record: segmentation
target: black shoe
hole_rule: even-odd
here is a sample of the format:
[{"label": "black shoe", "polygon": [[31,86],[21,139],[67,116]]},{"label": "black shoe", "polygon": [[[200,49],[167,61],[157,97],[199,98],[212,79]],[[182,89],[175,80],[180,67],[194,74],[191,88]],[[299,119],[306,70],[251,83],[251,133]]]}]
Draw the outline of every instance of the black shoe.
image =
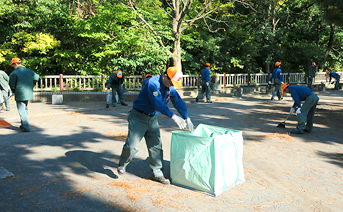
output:
[{"label": "black shoe", "polygon": [[303,131],[305,132],[309,132],[310,134],[311,130],[305,128]]},{"label": "black shoe", "polygon": [[273,96],[270,100],[274,100]]},{"label": "black shoe", "polygon": [[198,102],[199,101],[197,97],[195,101]]},{"label": "black shoe", "polygon": [[112,107],[116,107],[116,105],[112,105]]},{"label": "black shoe", "polygon": [[24,128],[20,130],[23,132],[29,132],[31,131]]},{"label": "black shoe", "polygon": [[19,126],[19,127],[21,130],[24,129],[22,125]]},{"label": "black shoe", "polygon": [[212,103],[212,101],[207,101],[207,103]]},{"label": "black shoe", "polygon": [[289,132],[292,134],[303,134],[303,132],[296,130],[294,131]]},{"label": "black shoe", "polygon": [[283,99],[282,97],[278,99],[279,101]]},{"label": "black shoe", "polygon": [[123,103],[120,105],[127,106],[129,105],[125,103]]},{"label": "black shoe", "polygon": [[123,166],[119,166],[117,169],[118,174],[121,175],[125,174],[125,172],[126,172],[124,167]]},{"label": "black shoe", "polygon": [[10,111],[10,108],[6,108],[6,111]]},{"label": "black shoe", "polygon": [[170,183],[170,181],[163,176],[159,177],[152,177],[152,180],[159,182],[165,185],[171,184]]}]

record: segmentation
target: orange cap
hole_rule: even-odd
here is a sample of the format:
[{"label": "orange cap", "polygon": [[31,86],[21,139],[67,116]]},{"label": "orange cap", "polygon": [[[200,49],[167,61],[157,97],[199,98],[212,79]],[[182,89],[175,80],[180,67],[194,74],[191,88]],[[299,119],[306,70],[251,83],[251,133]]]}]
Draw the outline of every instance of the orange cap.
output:
[{"label": "orange cap", "polygon": [[173,86],[178,87],[182,87],[182,80],[183,72],[182,74],[181,70],[176,67],[170,67],[167,69],[167,73],[168,77],[172,80]]},{"label": "orange cap", "polygon": [[287,93],[285,91],[285,89],[290,85],[288,84],[282,84],[282,87],[281,87],[283,91],[283,94]]},{"label": "orange cap", "polygon": [[281,62],[276,62],[275,65],[277,67],[281,65]]},{"label": "orange cap", "polygon": [[206,63],[205,65],[206,67],[210,67],[211,69],[210,63]]},{"label": "orange cap", "polygon": [[312,62],[312,65],[316,66],[316,63],[314,62]]},{"label": "orange cap", "polygon": [[118,78],[122,78],[122,71],[120,70],[117,71],[117,76]]},{"label": "orange cap", "polygon": [[329,71],[326,71],[326,75],[330,73]]},{"label": "orange cap", "polygon": [[151,74],[147,74],[146,73],[145,78],[152,77],[152,75]]},{"label": "orange cap", "polygon": [[12,58],[10,66],[14,64],[15,63],[21,63],[22,62],[20,58]]}]

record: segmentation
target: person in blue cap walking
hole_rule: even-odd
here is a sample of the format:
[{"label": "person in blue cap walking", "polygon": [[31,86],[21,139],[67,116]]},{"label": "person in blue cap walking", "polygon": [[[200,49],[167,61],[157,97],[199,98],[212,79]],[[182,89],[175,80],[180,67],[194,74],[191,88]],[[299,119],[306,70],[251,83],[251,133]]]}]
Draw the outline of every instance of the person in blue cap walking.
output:
[{"label": "person in blue cap walking", "polygon": [[210,78],[210,73],[209,69],[211,68],[210,63],[206,63],[205,66],[205,67],[201,72],[201,82],[202,90],[201,90],[196,98],[196,102],[198,102],[203,96],[206,92],[206,97],[207,103],[212,103],[211,98],[211,90],[209,82]]},{"label": "person in blue cap walking", "polygon": [[329,75],[330,76],[329,83],[329,85],[333,77],[334,79],[335,77],[335,82],[336,80],[334,90],[338,90],[339,86],[340,79],[340,75],[334,72],[332,72],[326,71],[326,75]]},{"label": "person in blue cap walking", "polygon": [[281,92],[281,85],[283,84],[283,80],[282,71],[280,68],[281,66],[281,62],[276,62],[275,64],[276,68],[273,71],[270,79],[268,83],[271,84],[273,80],[274,82],[274,86],[275,88],[272,94],[271,100],[274,100],[274,98],[277,94],[279,100],[283,99],[282,98]]},{"label": "person in blue cap walking", "polygon": [[[192,132],[193,130],[193,124],[187,112],[187,107],[174,87],[181,87],[182,73],[177,67],[169,67],[165,73],[158,76],[149,77],[144,80],[142,84],[142,88],[137,98],[133,104],[133,109],[130,111],[128,119],[129,125],[129,132],[121,153],[117,170],[119,175],[126,173],[126,166],[130,163],[134,156],[138,151],[137,147],[144,136],[149,154],[149,165],[152,170],[153,174],[152,180],[165,184],[170,184],[169,180],[165,178],[162,171],[163,167],[163,153],[158,120],[156,115],[160,112],[173,120],[178,125],[180,129],[185,129],[188,125],[188,130]],[[173,113],[167,106],[170,99],[171,101],[181,116],[181,117]]]},{"label": "person in blue cap walking", "polygon": [[[297,119],[298,123],[295,130],[290,133],[299,134],[303,134],[304,130],[306,132],[311,132],[313,128],[313,122],[314,114],[319,98],[310,88],[303,86],[284,84],[282,86],[283,94],[288,93],[290,93],[294,101],[294,103],[290,110],[290,114],[296,112],[297,116]],[[304,101],[303,105],[301,105],[301,101]]]}]

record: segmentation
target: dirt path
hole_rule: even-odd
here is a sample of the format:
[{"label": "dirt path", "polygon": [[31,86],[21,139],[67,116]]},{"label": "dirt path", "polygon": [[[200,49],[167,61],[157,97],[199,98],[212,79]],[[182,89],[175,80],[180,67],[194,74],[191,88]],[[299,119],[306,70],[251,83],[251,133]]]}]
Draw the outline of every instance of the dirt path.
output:
[{"label": "dirt path", "polygon": [[[286,123],[286,130],[275,127],[285,119],[293,103],[290,97],[285,97],[283,101],[269,102],[269,96],[250,96],[242,98],[218,98],[213,104],[195,103],[186,99],[189,113],[195,126],[202,123],[243,131],[244,143],[244,151],[243,160],[246,182],[227,191],[215,198],[204,194],[172,185],[166,186],[148,180],[151,174],[148,165],[147,153],[144,141],[139,144],[139,151],[133,161],[128,167],[126,175],[118,177],[116,170],[118,160],[127,132],[127,123],[126,118],[132,102],[126,107],[104,109],[104,105],[97,103],[71,103],[67,105],[52,105],[40,103],[29,104],[29,119],[32,126],[32,132],[25,134],[21,133],[14,127],[0,129],[0,166],[13,173],[14,177],[0,179],[0,211],[7,211],[224,211],[340,211],[343,207],[343,134],[341,127],[343,120],[343,91],[331,91],[319,93],[320,101],[315,116],[315,130],[311,133],[292,136],[286,133],[296,126],[296,117],[292,115]],[[169,177],[170,146],[171,132],[178,129],[172,120],[159,116],[164,149],[165,173]],[[10,102],[13,109],[9,112],[0,112],[0,117],[15,126],[19,126],[19,119],[14,102]]]}]

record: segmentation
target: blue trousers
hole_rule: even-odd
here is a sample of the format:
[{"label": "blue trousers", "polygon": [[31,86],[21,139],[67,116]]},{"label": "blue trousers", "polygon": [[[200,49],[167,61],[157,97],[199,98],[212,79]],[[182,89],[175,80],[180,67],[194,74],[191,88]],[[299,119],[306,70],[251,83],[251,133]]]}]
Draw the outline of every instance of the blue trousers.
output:
[{"label": "blue trousers", "polygon": [[120,104],[125,104],[125,101],[122,89],[120,88],[122,87],[114,88],[112,86],[112,105],[115,106],[116,106],[117,102],[115,97],[118,92],[118,100],[122,103]]},{"label": "blue trousers", "polygon": [[20,116],[21,120],[21,125],[24,129],[29,130],[30,130],[30,127],[28,119],[28,115],[27,110],[28,110],[27,105],[28,105],[28,101],[16,101],[18,112]]},{"label": "blue trousers", "polygon": [[119,166],[123,166],[125,167],[130,163],[134,156],[139,150],[137,147],[144,136],[148,150],[149,154],[149,165],[152,170],[155,177],[159,177],[163,176],[162,168],[163,156],[162,144],[160,136],[160,130],[158,121],[156,116],[149,116],[142,113],[134,109],[133,108],[130,112],[128,119],[129,125],[129,129],[128,136],[123,147],[121,155],[119,161]]},{"label": "blue trousers", "polygon": [[[3,100],[4,98],[6,108],[9,108],[9,100],[5,101],[8,97],[8,92],[4,90],[1,89],[1,92],[3,96]],[[2,103],[2,99],[0,95],[0,103]],[[0,107],[0,111],[2,108],[3,107]]]}]

